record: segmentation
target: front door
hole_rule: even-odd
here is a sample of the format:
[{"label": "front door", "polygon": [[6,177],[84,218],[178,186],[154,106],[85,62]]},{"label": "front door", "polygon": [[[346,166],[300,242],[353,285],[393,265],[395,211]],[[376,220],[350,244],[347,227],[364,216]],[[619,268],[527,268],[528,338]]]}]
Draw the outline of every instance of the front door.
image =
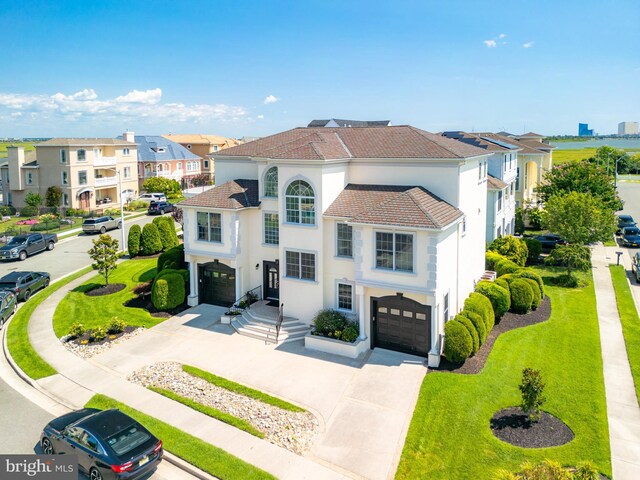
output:
[{"label": "front door", "polygon": [[80,194],[79,199],[79,204],[81,209],[89,209],[90,207],[90,193],[91,192],[87,191]]},{"label": "front door", "polygon": [[263,272],[264,298],[271,300],[279,300],[279,265],[277,262],[267,261],[263,261]]}]

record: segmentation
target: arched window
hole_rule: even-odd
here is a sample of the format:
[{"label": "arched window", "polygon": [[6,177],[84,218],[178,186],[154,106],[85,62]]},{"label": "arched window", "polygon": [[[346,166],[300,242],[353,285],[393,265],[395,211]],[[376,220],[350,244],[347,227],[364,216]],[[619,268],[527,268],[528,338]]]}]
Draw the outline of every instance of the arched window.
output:
[{"label": "arched window", "polygon": [[264,177],[264,196],[267,197],[278,198],[278,170],[275,166],[268,169]]},{"label": "arched window", "polygon": [[308,224],[315,225],[315,198],[313,189],[307,182],[300,180],[296,180],[289,185],[286,191],[286,221],[290,223]]}]

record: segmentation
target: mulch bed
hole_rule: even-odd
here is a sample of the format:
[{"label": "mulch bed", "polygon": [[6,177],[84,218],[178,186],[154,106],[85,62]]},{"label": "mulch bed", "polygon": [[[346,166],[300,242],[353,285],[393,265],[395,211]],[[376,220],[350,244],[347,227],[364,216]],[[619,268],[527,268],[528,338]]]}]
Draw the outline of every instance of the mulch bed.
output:
[{"label": "mulch bed", "polygon": [[501,440],[515,446],[526,448],[543,448],[563,445],[573,440],[574,435],[571,429],[560,419],[545,412],[541,412],[541,419],[537,422],[530,422],[527,415],[518,407],[512,407],[496,412],[490,422],[490,427],[494,435]]},{"label": "mulch bed", "polygon": [[169,318],[189,308],[189,306],[185,303],[175,308],[168,311],[159,311],[156,309],[151,301],[151,295],[138,295],[138,296],[124,303],[124,306],[134,308],[139,308],[147,310],[153,317],[160,318]]},{"label": "mulch bed", "polygon": [[130,333],[140,327],[134,326],[126,326],[122,332],[115,334],[108,334],[103,340],[95,342],[89,342],[91,335],[91,330],[87,330],[83,336],[68,340],[70,341],[83,346],[83,341],[88,341],[88,343],[84,343],[84,345],[101,345],[113,341],[127,333]]},{"label": "mulch bed", "polygon": [[113,283],[115,284],[110,284],[106,286],[99,286],[83,293],[88,296],[100,296],[109,295],[120,291],[126,288],[126,284],[117,283]]},{"label": "mulch bed", "polygon": [[462,364],[453,363],[442,357],[439,367],[434,370],[441,370],[464,374],[477,374],[482,370],[497,338],[501,334],[507,331],[540,323],[548,320],[551,314],[551,304],[548,296],[545,297],[537,309],[526,314],[518,314],[507,312],[494,327],[483,344],[473,357],[469,358]]}]

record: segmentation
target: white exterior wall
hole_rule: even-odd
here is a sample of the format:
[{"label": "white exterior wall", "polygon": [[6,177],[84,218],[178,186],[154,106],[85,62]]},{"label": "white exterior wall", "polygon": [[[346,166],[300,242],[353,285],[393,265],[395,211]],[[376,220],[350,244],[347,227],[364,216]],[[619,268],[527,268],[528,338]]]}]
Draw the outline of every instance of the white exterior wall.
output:
[{"label": "white exterior wall", "polygon": [[221,185],[231,180],[240,179],[258,179],[258,165],[253,161],[247,158],[239,157],[241,158],[225,159],[215,157],[215,185]]}]

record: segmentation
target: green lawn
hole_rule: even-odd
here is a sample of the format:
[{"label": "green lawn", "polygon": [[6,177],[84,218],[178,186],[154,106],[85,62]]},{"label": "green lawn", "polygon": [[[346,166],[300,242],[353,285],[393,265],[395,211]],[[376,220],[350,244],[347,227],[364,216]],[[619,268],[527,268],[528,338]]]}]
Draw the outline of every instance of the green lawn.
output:
[{"label": "green lawn", "polygon": [[19,142],[0,142],[0,158],[6,158],[8,154],[7,153],[7,146],[14,146],[18,147],[21,146],[25,148],[25,152],[32,151],[36,150],[33,143]]},{"label": "green lawn", "polygon": [[[536,268],[547,284],[546,290],[552,301],[552,316],[548,322],[507,332],[498,338],[482,372],[476,375],[466,375],[444,372],[430,372],[425,377],[407,437],[396,478],[401,479],[492,479],[499,468],[515,470],[525,461],[555,460],[565,465],[573,465],[589,459],[605,474],[611,476],[610,452],[598,324],[594,288],[589,274],[589,286],[578,289],[568,289],[549,285],[548,278],[557,274],[546,268]],[[546,384],[544,410],[562,419],[575,432],[575,439],[564,446],[544,449],[525,449],[512,446],[494,437],[489,426],[490,418],[500,409],[520,404],[518,387],[522,370],[525,366],[540,369]]]},{"label": "green lawn", "polygon": [[305,410],[297,406],[285,401],[262,392],[213,374],[189,365],[182,365],[182,370],[189,374],[203,379],[219,387],[263,402],[282,409],[295,412],[304,412]]},{"label": "green lawn", "polygon": [[247,480],[276,479],[272,475],[232,455],[225,451],[155,418],[147,415],[115,400],[102,395],[94,395],[86,405],[88,407],[103,409],[117,408],[141,423],[157,437],[162,440],[164,449],[202,470],[222,480]]},{"label": "green lawn", "polygon": [[[595,156],[597,148],[593,148],[585,147],[587,148],[573,149],[568,149],[564,150],[556,149],[553,152],[553,164],[556,165],[564,163],[586,159]],[[632,152],[637,151],[637,148],[633,149],[620,149],[628,152]]]},{"label": "green lawn", "polygon": [[43,360],[34,349],[30,343],[28,335],[28,324],[31,316],[37,307],[48,297],[57,290],[90,271],[90,268],[86,268],[53,284],[35,295],[19,309],[11,320],[8,326],[7,337],[7,343],[10,354],[19,367],[30,377],[37,380],[57,373],[56,370]]},{"label": "green lawn", "polygon": [[132,288],[139,283],[151,280],[155,274],[157,258],[128,260],[119,263],[117,269],[110,275],[109,283],[125,283],[128,287],[119,292],[110,295],[89,297],[83,293],[95,286],[104,284],[104,278],[98,274],[68,294],[59,304],[54,315],[54,329],[57,336],[61,337],[67,334],[72,324],[76,322],[82,323],[87,330],[99,326],[105,326],[115,315],[125,321],[127,325],[151,328],[165,319],[153,317],[146,310],[123,306],[125,302],[135,297]]},{"label": "green lawn", "polygon": [[616,300],[626,345],[627,355],[629,360],[634,381],[638,400],[640,403],[640,320],[632,294],[628,283],[625,268],[621,265],[610,265],[611,274],[616,296]]}]

